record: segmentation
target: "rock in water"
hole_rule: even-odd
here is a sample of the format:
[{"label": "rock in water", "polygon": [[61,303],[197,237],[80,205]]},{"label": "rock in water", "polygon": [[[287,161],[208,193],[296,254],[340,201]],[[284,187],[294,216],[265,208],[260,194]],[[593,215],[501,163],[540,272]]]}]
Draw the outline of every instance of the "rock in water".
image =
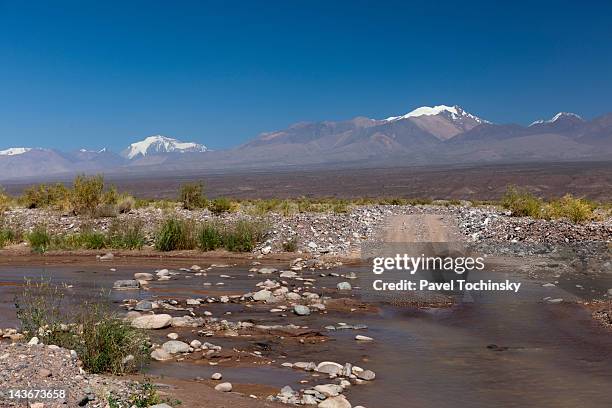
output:
[{"label": "rock in water", "polygon": [[355,340],[363,342],[370,342],[374,341],[374,339],[370,337],[362,335],[356,335],[355,338]]},{"label": "rock in water", "polygon": [[224,382],[215,386],[214,389],[221,392],[228,392],[232,391],[232,384],[228,382]]},{"label": "rock in water", "polygon": [[266,301],[270,299],[272,295],[273,294],[269,291],[265,289],[263,289],[253,294],[253,299],[256,301]]},{"label": "rock in water", "polygon": [[322,402],[318,404],[318,408],[351,408],[351,404],[343,395],[339,395],[334,397],[328,398]]},{"label": "rock in water", "polygon": [[218,373],[214,373],[211,375],[211,379],[214,380],[221,380],[222,378],[222,374],[217,372]]},{"label": "rock in water", "polygon": [[185,353],[189,352],[190,347],[188,344],[181,341],[173,340],[172,340],[165,342],[162,346],[163,350],[171,354],[181,353]]},{"label": "rock in water", "polygon": [[339,364],[334,362],[325,361],[318,364],[315,370],[318,372],[329,374],[339,375],[342,371],[344,367],[343,366]]},{"label": "rock in water", "polygon": [[113,287],[115,289],[120,289],[124,290],[129,289],[138,289],[141,287],[140,283],[136,280],[119,280],[114,282]]},{"label": "rock in water", "polygon": [[340,290],[351,290],[352,288],[351,284],[348,282],[341,282],[337,284],[337,289]]},{"label": "rock in water", "polygon": [[296,314],[300,316],[305,316],[310,315],[311,311],[309,307],[302,305],[295,305],[294,308],[295,315]]},{"label": "rock in water", "polygon": [[147,315],[138,317],[133,319],[131,323],[133,327],[141,329],[161,329],[169,326],[172,318],[172,316],[165,314],[159,314],[155,315]]},{"label": "rock in water", "polygon": [[357,373],[357,377],[360,379],[368,381],[374,380],[375,378],[375,374],[373,371],[369,370],[364,370],[364,371]]},{"label": "rock in water", "polygon": [[160,348],[159,348],[152,351],[150,356],[153,360],[160,361],[164,361],[169,360],[173,358],[171,354]]}]

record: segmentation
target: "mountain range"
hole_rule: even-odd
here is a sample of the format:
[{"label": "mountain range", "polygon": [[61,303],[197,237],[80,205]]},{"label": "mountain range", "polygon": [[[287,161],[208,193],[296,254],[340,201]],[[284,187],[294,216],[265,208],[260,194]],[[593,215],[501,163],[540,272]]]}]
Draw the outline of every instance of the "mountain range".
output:
[{"label": "mountain range", "polygon": [[537,120],[528,126],[512,124],[496,124],[467,112],[459,106],[421,107],[403,115],[379,119],[359,117],[344,121],[301,122],[282,130],[263,133],[243,144],[231,149],[212,151],[203,145],[158,135],[133,143],[118,154],[109,150],[64,152],[53,149],[11,147],[0,151],[0,179],[45,178],[84,172],[129,173],[162,171],[189,172],[214,169],[218,170],[296,166],[349,166],[420,165],[452,163],[515,162],[545,161],[612,160],[612,113],[588,121],[573,113],[562,112],[547,120]]}]

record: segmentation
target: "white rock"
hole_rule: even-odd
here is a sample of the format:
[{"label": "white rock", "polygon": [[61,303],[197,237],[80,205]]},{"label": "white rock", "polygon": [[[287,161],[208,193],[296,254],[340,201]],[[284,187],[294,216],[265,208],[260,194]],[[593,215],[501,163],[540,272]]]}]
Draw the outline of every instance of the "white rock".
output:
[{"label": "white rock", "polygon": [[181,341],[173,340],[165,342],[162,346],[163,350],[171,354],[181,353],[185,353],[189,352],[190,347],[188,344]]},{"label": "white rock", "polygon": [[374,339],[370,337],[362,335],[356,335],[355,338],[355,340],[365,342],[370,342],[374,341]]},{"label": "white rock", "polygon": [[221,380],[222,378],[222,374],[217,372],[211,375],[211,379],[214,380]]},{"label": "white rock", "polygon": [[351,408],[351,404],[343,395],[339,395],[334,397],[328,398],[322,402],[318,404],[318,408]]},{"label": "white rock", "polygon": [[228,382],[224,382],[215,386],[214,389],[221,392],[228,392],[232,391],[232,384]]},{"label": "white rock", "polygon": [[146,315],[138,317],[133,319],[131,323],[133,327],[141,329],[159,329],[164,328],[169,326],[173,316],[166,314],[157,314],[155,315]]}]

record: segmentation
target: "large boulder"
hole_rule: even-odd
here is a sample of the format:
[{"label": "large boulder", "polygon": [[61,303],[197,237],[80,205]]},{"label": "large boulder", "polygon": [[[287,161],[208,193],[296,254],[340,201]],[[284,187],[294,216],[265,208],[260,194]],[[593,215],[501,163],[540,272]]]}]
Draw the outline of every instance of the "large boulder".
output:
[{"label": "large boulder", "polygon": [[133,327],[141,329],[161,329],[169,326],[173,316],[166,314],[157,314],[155,315],[147,315],[138,317],[133,319],[131,323]]}]

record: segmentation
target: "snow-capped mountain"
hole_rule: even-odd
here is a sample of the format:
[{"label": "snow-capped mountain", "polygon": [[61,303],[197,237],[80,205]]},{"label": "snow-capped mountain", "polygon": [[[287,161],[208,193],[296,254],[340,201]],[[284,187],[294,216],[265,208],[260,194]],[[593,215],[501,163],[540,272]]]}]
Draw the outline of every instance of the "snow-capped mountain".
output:
[{"label": "snow-capped mountain", "polygon": [[209,149],[204,145],[192,142],[183,142],[179,140],[159,135],[157,135],[148,137],[141,141],[133,143],[121,153],[122,156],[131,159],[166,153],[206,152]]},{"label": "snow-capped mountain", "polygon": [[11,156],[20,155],[28,152],[32,150],[34,148],[18,147],[12,147],[14,148],[9,148],[4,150],[0,150],[0,156]]},{"label": "snow-capped mountain", "polygon": [[393,116],[382,120],[383,123],[392,123],[400,121],[409,120],[425,131],[433,135],[440,140],[446,140],[482,124],[489,124],[490,122],[468,112],[458,106],[437,105],[432,107],[424,106],[415,109],[406,114],[399,116]]},{"label": "snow-capped mountain", "polygon": [[465,117],[480,123],[491,123],[465,111],[461,107],[457,106],[438,105],[433,107],[423,106],[415,109],[405,115],[388,117],[388,118],[382,120],[387,122],[417,117],[442,115],[446,116],[455,121]]},{"label": "snow-capped mountain", "polygon": [[550,119],[546,120],[541,119],[533,122],[529,125],[530,127],[536,125],[549,123],[554,123],[561,120],[569,120],[575,122],[584,122],[584,119],[578,115],[574,113],[568,112],[559,112]]}]

